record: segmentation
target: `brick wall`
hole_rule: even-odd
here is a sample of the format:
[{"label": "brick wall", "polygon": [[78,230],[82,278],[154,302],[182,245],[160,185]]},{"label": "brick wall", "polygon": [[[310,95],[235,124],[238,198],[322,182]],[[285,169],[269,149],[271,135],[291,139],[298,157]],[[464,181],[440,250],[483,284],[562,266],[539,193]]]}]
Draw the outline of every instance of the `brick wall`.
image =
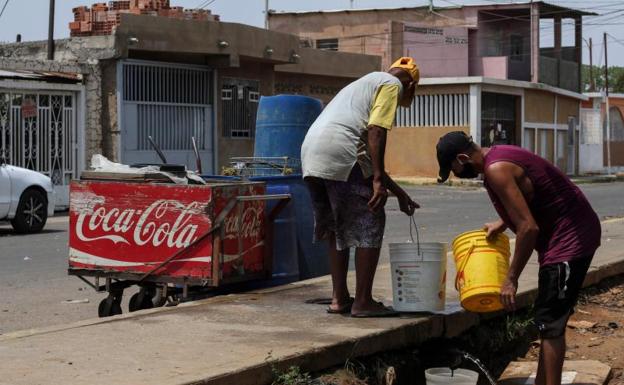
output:
[{"label": "brick wall", "polygon": [[74,17],[74,21],[69,23],[70,33],[71,37],[87,36],[110,35],[121,22],[121,14],[128,13],[140,15],[157,16],[187,20],[210,21],[219,21],[219,15],[213,15],[210,10],[196,9],[186,9],[177,6],[171,7],[169,0],[122,0],[120,1],[112,1],[108,3],[94,3],[91,8],[84,6],[77,7],[73,9]]}]

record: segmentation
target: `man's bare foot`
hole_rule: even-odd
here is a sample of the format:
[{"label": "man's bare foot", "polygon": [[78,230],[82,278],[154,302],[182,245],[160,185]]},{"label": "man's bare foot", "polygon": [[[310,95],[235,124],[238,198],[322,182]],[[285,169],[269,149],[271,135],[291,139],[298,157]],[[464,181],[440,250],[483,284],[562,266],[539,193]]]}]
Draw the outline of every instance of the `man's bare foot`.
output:
[{"label": "man's bare foot", "polygon": [[342,314],[351,312],[352,304],[353,306],[354,301],[353,297],[348,296],[340,299],[334,297],[331,304],[327,307],[327,312],[331,314]]}]

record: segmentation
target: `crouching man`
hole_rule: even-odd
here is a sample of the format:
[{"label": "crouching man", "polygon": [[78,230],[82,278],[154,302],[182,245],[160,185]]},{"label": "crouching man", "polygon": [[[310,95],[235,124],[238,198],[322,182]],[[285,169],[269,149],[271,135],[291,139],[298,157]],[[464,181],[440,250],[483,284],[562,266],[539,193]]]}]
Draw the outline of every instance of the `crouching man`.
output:
[{"label": "crouching man", "polygon": [[582,192],[570,179],[548,161],[520,147],[505,145],[482,148],[476,144],[465,133],[457,131],[443,136],[437,144],[437,156],[440,168],[438,182],[444,182],[452,171],[458,178],[474,178],[483,173],[484,185],[495,208],[501,219],[497,222],[485,224],[489,237],[511,228],[516,235],[515,250],[508,274],[501,290],[501,301],[507,310],[514,310],[518,279],[534,250],[538,251],[538,260],[540,265],[538,281],[538,296],[535,303],[535,323],[540,333],[541,347],[537,374],[535,385],[560,385],[566,347],[565,342],[566,325],[575,305],[586,274],[596,250],[600,246],[601,228],[599,218]]}]

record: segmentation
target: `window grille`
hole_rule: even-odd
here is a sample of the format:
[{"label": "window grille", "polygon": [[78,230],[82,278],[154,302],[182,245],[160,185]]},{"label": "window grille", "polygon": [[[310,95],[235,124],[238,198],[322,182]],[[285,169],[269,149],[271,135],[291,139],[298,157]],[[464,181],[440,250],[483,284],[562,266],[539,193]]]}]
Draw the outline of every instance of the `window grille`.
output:
[{"label": "window grille", "polygon": [[248,80],[229,78],[224,78],[221,92],[222,126],[222,132],[224,137],[233,138],[251,138],[255,136],[256,113],[260,96],[259,89],[259,82]]},{"label": "window grille", "polygon": [[339,39],[336,38],[332,39],[320,39],[316,41],[316,47],[317,49],[334,51],[338,51],[339,45],[338,40]]},{"label": "window grille", "polygon": [[435,94],[433,95],[416,95],[411,106],[404,108],[402,107],[398,109],[396,119],[396,126],[401,127],[449,126],[469,126],[469,94]]}]

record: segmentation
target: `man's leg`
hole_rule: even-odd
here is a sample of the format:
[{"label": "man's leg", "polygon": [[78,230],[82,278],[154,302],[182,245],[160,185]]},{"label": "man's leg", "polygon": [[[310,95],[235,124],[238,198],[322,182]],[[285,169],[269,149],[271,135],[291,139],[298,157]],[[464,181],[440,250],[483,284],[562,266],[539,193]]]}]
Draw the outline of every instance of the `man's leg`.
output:
[{"label": "man's leg", "polygon": [[566,346],[565,340],[565,335],[557,338],[541,339],[540,355],[535,385],[560,385],[561,381],[563,364],[564,363]]},{"label": "man's leg", "polygon": [[331,232],[330,235],[329,255],[330,263],[330,271],[332,278],[332,282],[333,288],[331,309],[337,311],[350,304],[350,296],[347,284],[347,277],[349,261],[349,249],[341,250],[337,250],[335,233]]},{"label": "man's leg", "polygon": [[374,301],[372,297],[372,288],[375,274],[378,263],[380,252],[380,248],[356,248],[356,255],[355,263],[356,273],[356,288],[355,301],[352,307],[352,315],[366,311],[376,311],[386,309],[383,305]]}]

